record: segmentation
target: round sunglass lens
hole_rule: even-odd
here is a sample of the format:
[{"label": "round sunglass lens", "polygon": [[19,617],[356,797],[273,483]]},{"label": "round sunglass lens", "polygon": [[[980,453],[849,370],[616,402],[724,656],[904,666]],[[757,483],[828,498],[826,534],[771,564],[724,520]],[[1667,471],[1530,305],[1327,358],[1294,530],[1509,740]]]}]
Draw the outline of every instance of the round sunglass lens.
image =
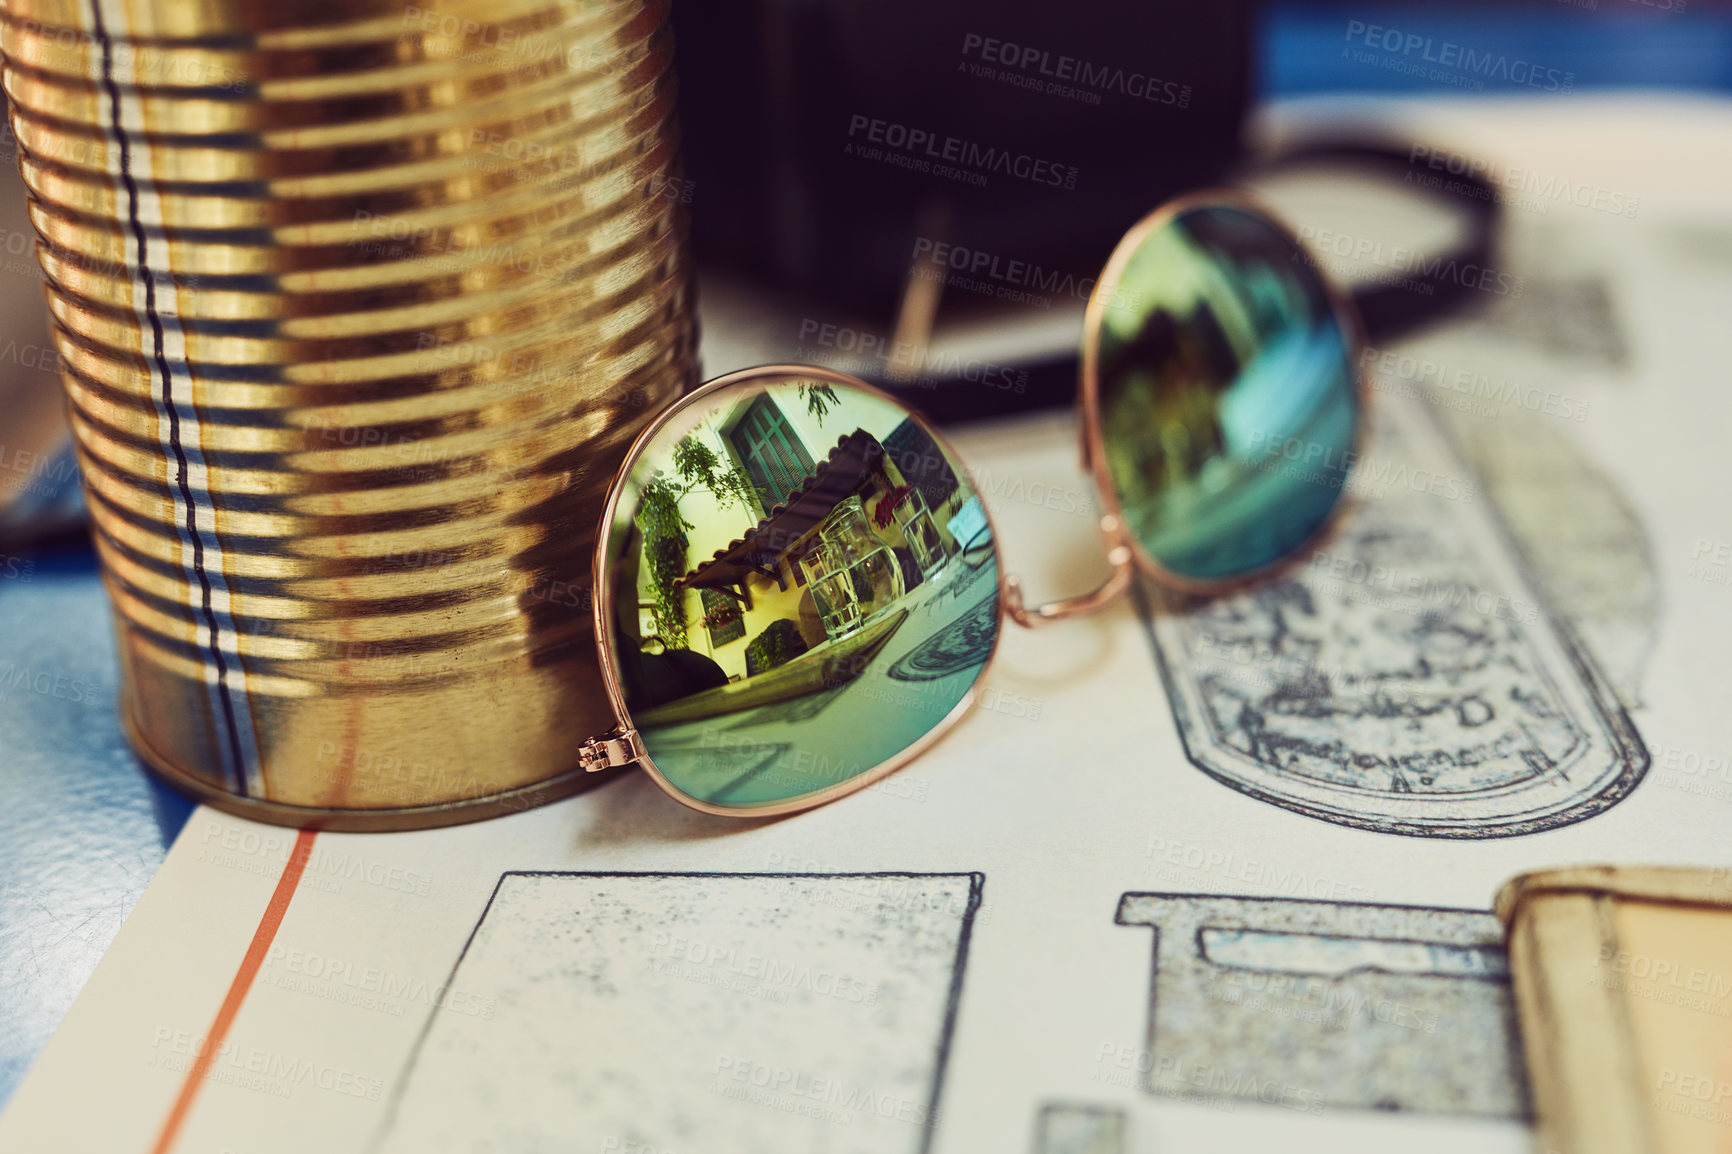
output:
[{"label": "round sunglass lens", "polygon": [[1352,335],[1344,330],[1319,272],[1288,233],[1257,212],[1227,202],[1183,208],[1114,256],[1117,275],[1101,279],[1096,373],[1104,466],[1131,535],[1161,568],[1186,581],[1204,584],[1239,579],[1281,560],[1318,533],[1336,506],[1353,462],[1359,410]]},{"label": "round sunglass lens", "polygon": [[890,762],[946,722],[971,691],[995,645],[999,618],[997,556],[982,504],[963,469],[920,418],[872,391],[824,377],[755,376],[699,396],[675,413],[630,462],[607,542],[605,594],[612,633],[611,658],[632,720],[659,775],[677,791],[708,806],[743,809],[778,806],[832,790]]}]

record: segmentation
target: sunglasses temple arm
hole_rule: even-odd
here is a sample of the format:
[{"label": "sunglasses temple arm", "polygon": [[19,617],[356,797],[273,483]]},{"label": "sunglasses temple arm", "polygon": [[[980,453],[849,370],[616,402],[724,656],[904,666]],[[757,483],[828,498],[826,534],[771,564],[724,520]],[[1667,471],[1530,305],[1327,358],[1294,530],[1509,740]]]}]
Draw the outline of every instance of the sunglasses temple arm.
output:
[{"label": "sunglasses temple arm", "polygon": [[647,754],[640,736],[635,729],[623,726],[607,734],[589,739],[579,747],[579,765],[586,772],[599,772],[606,769],[629,765],[647,759]]},{"label": "sunglasses temple arm", "polygon": [[1109,605],[1129,589],[1134,575],[1134,562],[1130,546],[1122,540],[1120,524],[1116,516],[1103,517],[1101,529],[1109,544],[1107,559],[1114,571],[1102,585],[1089,593],[1044,604],[1031,608],[1025,605],[1021,580],[1016,575],[1006,575],[1004,579],[1005,612],[1019,627],[1033,628],[1069,618],[1090,615]]}]

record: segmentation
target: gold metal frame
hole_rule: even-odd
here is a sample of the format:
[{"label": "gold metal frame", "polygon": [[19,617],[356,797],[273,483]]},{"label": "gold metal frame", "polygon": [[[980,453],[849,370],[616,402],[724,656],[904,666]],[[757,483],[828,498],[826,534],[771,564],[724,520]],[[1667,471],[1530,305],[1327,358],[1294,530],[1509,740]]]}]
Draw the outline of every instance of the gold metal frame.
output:
[{"label": "gold metal frame", "polygon": [[[1125,526],[1123,512],[1106,465],[1100,413],[1099,350],[1104,313],[1133,254],[1147,237],[1185,211],[1202,206],[1232,206],[1256,215],[1314,263],[1314,256],[1271,208],[1240,190],[1213,189],[1173,198],[1138,222],[1120,239],[1098,279],[1085,311],[1079,391],[1082,463],[1094,480],[1105,512],[1099,524],[1113,573],[1091,592],[1031,607],[1025,603],[1022,582],[998,564],[999,612],[992,650],[966,694],[928,733],[887,761],[853,778],[797,799],[755,807],[719,806],[690,797],[673,785],[653,763],[631,723],[613,657],[612,587],[607,574],[607,544],[619,503],[632,470],[651,439],[692,404],[726,389],[768,378],[791,377],[825,381],[858,389],[919,416],[905,401],[846,374],[814,366],[774,364],[737,371],[712,380],[678,400],[640,433],[628,452],[604,504],[592,572],[596,638],[604,680],[619,729],[584,743],[580,759],[588,772],[639,763],[664,791],[695,810],[726,816],[773,817],[808,809],[870,786],[917,757],[950,730],[975,703],[981,682],[991,667],[1006,618],[1027,629],[1100,611],[1128,591],[1138,571],[1160,584],[1190,594],[1217,594],[1242,588],[1289,568],[1334,531],[1355,500],[1345,484],[1325,522],[1286,555],[1248,573],[1212,580],[1193,579],[1168,570],[1145,551]],[[1352,449],[1356,460],[1363,453],[1370,393],[1360,362],[1365,340],[1362,322],[1345,293],[1313,263],[1332,312],[1345,337],[1357,403]],[[978,493],[967,466],[942,434],[926,422],[927,429]],[[982,502],[995,554],[999,554],[997,530]]]},{"label": "gold metal frame", "polygon": [[[583,744],[583,766],[592,771],[639,763],[657,785],[681,803],[705,813],[736,817],[775,817],[809,809],[869,787],[917,757],[948,733],[977,702],[981,685],[998,653],[1008,595],[996,527],[983,500],[982,507],[996,560],[999,610],[992,648],[967,692],[929,731],[893,757],[845,781],[793,799],[757,806],[727,806],[701,801],[679,790],[655,765],[631,722],[613,655],[616,642],[612,611],[613,593],[608,571],[608,545],[616,512],[636,464],[654,437],[688,407],[727,389],[776,378],[817,380],[861,390],[914,416],[921,416],[904,401],[849,375],[815,366],[774,363],[733,372],[709,381],[673,403],[639,434],[627,453],[603,506],[592,571],[592,604],[599,659],[608,696],[620,728]],[[922,417],[925,430],[948,456],[974,492],[981,492],[961,456],[943,435]]]},{"label": "gold metal frame", "polygon": [[1099,527],[1107,545],[1107,559],[1114,571],[1103,584],[1090,592],[1029,608],[1025,605],[1021,579],[1011,574],[1004,578],[1005,596],[1004,611],[1017,625],[1030,629],[1070,618],[1090,615],[1108,606],[1128,590],[1134,575],[1134,550],[1117,511],[1102,516]]}]

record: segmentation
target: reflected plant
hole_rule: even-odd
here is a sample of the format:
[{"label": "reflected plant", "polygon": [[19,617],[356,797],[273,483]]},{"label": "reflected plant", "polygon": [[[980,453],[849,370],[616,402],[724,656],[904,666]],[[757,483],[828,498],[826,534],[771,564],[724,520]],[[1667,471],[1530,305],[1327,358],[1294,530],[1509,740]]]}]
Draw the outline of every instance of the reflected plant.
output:
[{"label": "reflected plant", "polygon": [[806,403],[808,411],[821,425],[830,408],[839,404],[839,400],[832,386],[817,381],[798,385],[798,395]]},{"label": "reflected plant", "polygon": [[808,647],[795,622],[785,617],[771,622],[760,634],[749,643],[746,653],[747,675],[754,676],[779,667],[806,652]]},{"label": "reflected plant", "polygon": [[682,514],[679,502],[694,492],[708,492],[720,508],[735,506],[751,513],[759,496],[748,474],[737,465],[725,464],[712,449],[689,436],[676,443],[672,453],[672,472],[660,472],[644,486],[636,521],[644,535],[644,556],[648,566],[656,628],[667,649],[689,649],[685,604],[685,590],[677,584],[687,569],[688,530],[695,528]]}]

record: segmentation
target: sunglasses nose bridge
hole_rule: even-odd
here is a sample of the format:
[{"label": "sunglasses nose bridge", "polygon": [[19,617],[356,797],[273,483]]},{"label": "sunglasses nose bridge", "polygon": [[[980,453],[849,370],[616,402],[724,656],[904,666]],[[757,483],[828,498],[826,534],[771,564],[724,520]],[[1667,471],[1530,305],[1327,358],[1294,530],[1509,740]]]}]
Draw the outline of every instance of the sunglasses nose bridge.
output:
[{"label": "sunglasses nose bridge", "polygon": [[1095,613],[1115,601],[1129,589],[1134,573],[1134,558],[1131,547],[1125,540],[1122,522],[1117,515],[1110,514],[1102,518],[1099,528],[1108,545],[1107,561],[1113,568],[1112,574],[1098,587],[1088,593],[1058,600],[1030,608],[1025,603],[1021,579],[1013,574],[1004,577],[1005,613],[1019,626],[1032,629],[1061,620]]}]

